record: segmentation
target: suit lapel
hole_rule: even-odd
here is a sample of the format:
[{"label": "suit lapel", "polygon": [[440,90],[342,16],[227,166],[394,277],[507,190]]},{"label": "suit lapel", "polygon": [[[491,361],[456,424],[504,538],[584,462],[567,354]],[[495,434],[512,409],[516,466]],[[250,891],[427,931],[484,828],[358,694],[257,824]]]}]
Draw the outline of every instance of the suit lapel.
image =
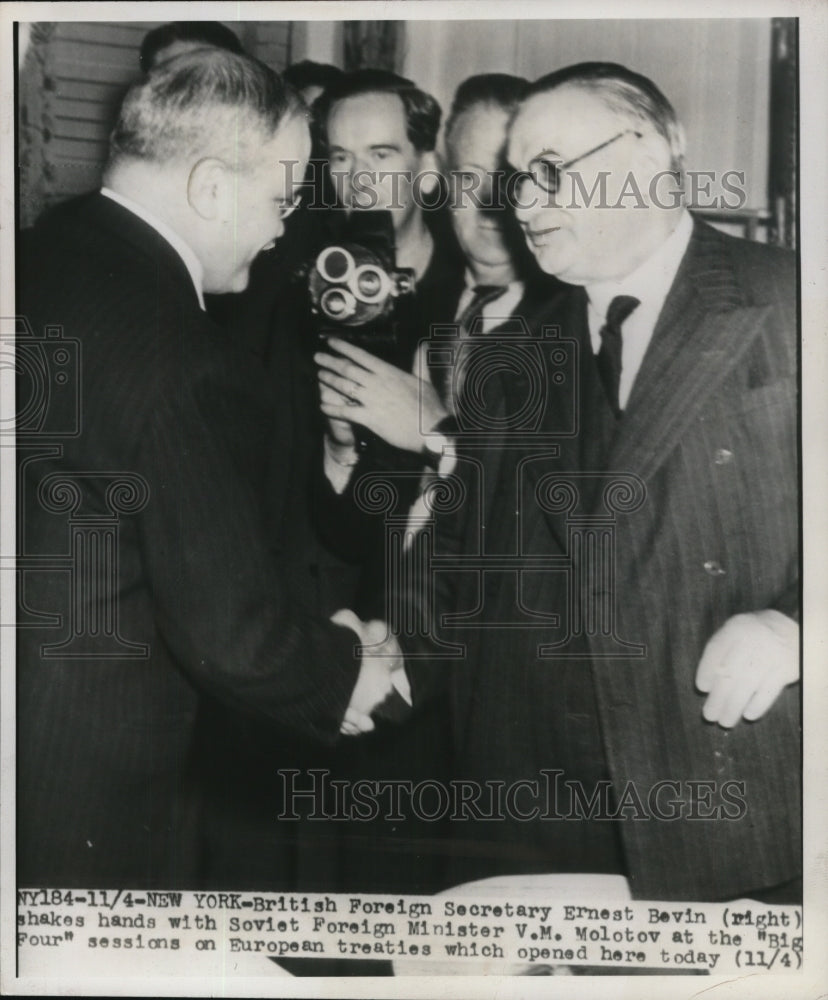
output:
[{"label": "suit lapel", "polygon": [[630,471],[646,479],[658,469],[685,431],[697,418],[710,396],[740,361],[753,340],[769,319],[770,307],[746,306],[718,232],[696,221],[694,233],[662,312],[635,382],[607,463],[608,468]]},{"label": "suit lapel", "polygon": [[[561,340],[573,342],[574,357],[568,384],[555,385],[550,378],[547,384],[547,400],[542,431],[558,435],[556,442],[559,451],[557,458],[532,460],[532,449],[528,450],[522,485],[524,496],[529,496],[539,479],[546,474],[575,472],[581,468],[584,403],[591,398],[588,381],[591,377],[592,352],[587,321],[586,294],[581,287],[572,287],[556,302],[556,308],[542,317],[534,329],[540,330],[547,325],[559,326]],[[545,521],[563,550],[567,543],[566,512],[543,511]],[[530,532],[538,527],[537,523],[524,525],[524,532]],[[530,551],[532,542],[528,533],[523,536]],[[540,447],[534,450],[540,457],[545,449]]]}]

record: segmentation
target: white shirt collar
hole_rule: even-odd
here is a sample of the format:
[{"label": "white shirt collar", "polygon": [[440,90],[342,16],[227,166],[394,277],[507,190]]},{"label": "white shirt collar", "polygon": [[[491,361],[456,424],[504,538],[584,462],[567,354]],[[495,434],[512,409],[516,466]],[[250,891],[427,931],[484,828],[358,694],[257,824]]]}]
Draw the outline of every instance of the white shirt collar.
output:
[{"label": "white shirt collar", "polygon": [[689,212],[684,210],[677,226],[664,242],[634,271],[622,279],[599,282],[586,287],[590,303],[598,316],[605,317],[612,299],[618,295],[632,295],[642,303],[646,303],[647,312],[657,316],[660,312],[675,277],[692,235],[693,221]]},{"label": "white shirt collar", "polygon": [[660,247],[633,272],[620,281],[607,281],[588,286],[588,321],[593,352],[597,354],[601,347],[601,332],[611,300],[618,295],[630,295],[639,300],[639,304],[623,324],[622,363],[619,386],[619,403],[622,409],[626,408],[629,397],[653,336],[658,319],[687,249],[692,234],[693,224],[691,215],[685,210],[676,227]]},{"label": "white shirt collar", "polygon": [[191,247],[172,229],[160,219],[144,207],[131,199],[107,187],[101,187],[101,194],[117,203],[140,218],[150,226],[169,243],[182,259],[191,277],[201,310],[206,310],[203,295],[203,265]]}]

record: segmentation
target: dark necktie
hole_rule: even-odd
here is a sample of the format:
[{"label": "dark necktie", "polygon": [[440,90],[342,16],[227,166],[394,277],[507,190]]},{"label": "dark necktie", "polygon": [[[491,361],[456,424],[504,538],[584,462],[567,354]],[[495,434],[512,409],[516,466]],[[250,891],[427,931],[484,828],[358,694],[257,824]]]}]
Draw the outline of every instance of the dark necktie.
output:
[{"label": "dark necktie", "polygon": [[[507,286],[489,285],[478,285],[473,288],[473,296],[456,320],[460,342],[468,339],[477,320],[481,316],[485,306],[501,297],[507,291]],[[439,394],[451,413],[457,414],[457,398],[461,389],[462,373],[444,368],[431,373],[432,379]],[[459,343],[455,358],[455,367],[461,356]],[[475,334],[483,333],[479,324]]]},{"label": "dark necktie", "polygon": [[478,285],[473,288],[473,297],[457,320],[460,330],[460,337],[468,336],[472,329],[475,320],[480,317],[485,306],[499,298],[506,292],[508,286],[496,285]]},{"label": "dark necktie", "polygon": [[621,295],[613,298],[607,311],[606,321],[600,332],[601,346],[596,358],[599,373],[609,402],[616,417],[622,413],[619,405],[619,389],[622,366],[622,324],[640,303],[638,298]]}]

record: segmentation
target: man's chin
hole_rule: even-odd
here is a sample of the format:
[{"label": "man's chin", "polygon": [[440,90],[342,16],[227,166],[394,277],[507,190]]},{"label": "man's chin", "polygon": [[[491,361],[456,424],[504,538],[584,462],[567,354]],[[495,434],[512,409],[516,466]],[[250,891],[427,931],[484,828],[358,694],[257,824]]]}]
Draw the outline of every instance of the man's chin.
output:
[{"label": "man's chin", "polygon": [[527,239],[527,245],[530,251],[535,258],[540,269],[545,273],[563,279],[563,274],[568,271],[571,263],[566,254],[562,253],[559,248],[548,244],[538,245]]},{"label": "man's chin", "polygon": [[485,246],[478,246],[465,249],[466,256],[474,263],[489,267],[504,267],[512,264],[512,259],[510,255],[500,247]]},{"label": "man's chin", "polygon": [[235,275],[227,291],[234,293],[239,293],[245,291],[249,284],[249,268],[242,274]]},{"label": "man's chin", "polygon": [[246,290],[249,284],[250,269],[248,268],[243,271],[230,276],[226,276],[221,279],[210,282],[205,281],[203,289],[206,294],[217,295],[221,295],[242,292]]}]

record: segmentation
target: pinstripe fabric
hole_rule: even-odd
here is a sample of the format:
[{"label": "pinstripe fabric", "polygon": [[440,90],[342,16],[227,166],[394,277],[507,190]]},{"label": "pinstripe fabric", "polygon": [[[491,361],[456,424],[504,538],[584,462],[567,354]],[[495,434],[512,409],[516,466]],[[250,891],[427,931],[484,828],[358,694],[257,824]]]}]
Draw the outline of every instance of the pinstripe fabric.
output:
[{"label": "pinstripe fabric", "polygon": [[[799,688],[788,688],[762,720],[726,731],[701,721],[701,697],[692,689],[696,668],[707,639],[733,614],[776,606],[795,587],[798,571],[796,393],[796,289],[792,255],[724,237],[697,223],[691,246],[660,319],[607,467],[640,475],[648,488],[648,502],[633,516],[618,521],[618,590],[619,632],[647,643],[644,665],[595,661],[595,675],[612,774],[634,776],[648,785],[662,779],[744,782],[747,810],[742,820],[668,822],[626,825],[625,840],[636,895],[656,894],[666,884],[674,897],[726,898],[791,879],[800,871]],[[725,571],[712,577],[704,568],[712,560]],[[723,449],[732,456],[728,462],[716,461]]]},{"label": "pinstripe fabric", "polygon": [[[30,462],[20,518],[27,551],[48,557],[68,551],[67,515],[51,513],[38,501],[37,487],[49,473],[90,473],[83,513],[106,514],[104,482],[108,472],[130,471],[144,478],[150,499],[143,511],[121,517],[117,589],[122,639],[150,647],[144,659],[49,659],[42,656],[41,645],[62,640],[69,622],[68,575],[61,569],[26,573],[21,596],[31,609],[62,615],[62,628],[20,629],[18,663],[19,880],[23,885],[197,885],[197,855],[191,785],[193,734],[201,689],[224,703],[271,720],[275,726],[333,741],[357,673],[352,632],[310,618],[295,602],[290,580],[273,554],[266,527],[265,492],[275,467],[287,479],[290,473],[262,371],[200,312],[184,265],[157,234],[118,205],[97,196],[64,205],[37,227],[21,260],[20,308],[37,332],[47,323],[61,323],[65,336],[81,341],[81,435],[64,443],[64,456]],[[71,401],[53,393],[54,423],[69,422]]]},{"label": "pinstripe fabric", "polygon": [[[594,636],[580,668],[592,674],[604,762],[618,797],[631,781],[643,800],[658,781],[678,782],[677,819],[623,820],[620,824],[626,865],[635,897],[661,899],[725,899],[793,879],[800,869],[800,796],[799,687],[787,688],[763,719],[726,731],[702,719],[703,697],[693,689],[696,669],[707,639],[732,615],[772,607],[794,614],[798,571],[796,392],[796,285],[790,254],[727,237],[698,222],[621,419],[605,440],[604,460],[596,465],[595,434],[604,434],[588,406],[584,363],[581,367],[581,441],[562,439],[560,458],[535,460],[526,452],[521,469],[531,487],[544,472],[597,468],[640,477],[648,491],[642,508],[615,519],[613,600],[618,638],[645,646],[643,658],[601,658],[607,647]],[[583,699],[571,706],[572,660],[538,660],[536,646],[566,636],[568,610],[562,573],[525,573],[521,604],[535,613],[560,612],[560,625],[449,634],[469,643],[463,667],[448,667],[457,734],[456,771],[464,777],[537,780],[540,768],[597,768]],[[579,848],[554,821],[478,825],[477,872],[579,870]],[[482,476],[500,465],[486,520],[490,551],[508,551],[514,539],[514,486],[520,455],[484,457]],[[527,553],[567,553],[565,517],[525,504],[517,521]],[[703,819],[712,806],[692,802],[694,782],[726,783],[746,804],[738,819]],[[581,292],[573,291],[567,304],[546,318],[589,350]],[[501,577],[482,586],[490,621],[509,621],[515,602],[514,581]],[[472,607],[481,597],[476,584],[459,578],[439,595],[444,607]],[[462,548],[478,529],[455,520],[445,526],[444,544]],[[546,425],[552,429],[573,401],[569,390],[551,396]],[[515,379],[504,383],[507,411],[514,412],[527,387]],[[722,807],[718,789],[711,804]]]}]

